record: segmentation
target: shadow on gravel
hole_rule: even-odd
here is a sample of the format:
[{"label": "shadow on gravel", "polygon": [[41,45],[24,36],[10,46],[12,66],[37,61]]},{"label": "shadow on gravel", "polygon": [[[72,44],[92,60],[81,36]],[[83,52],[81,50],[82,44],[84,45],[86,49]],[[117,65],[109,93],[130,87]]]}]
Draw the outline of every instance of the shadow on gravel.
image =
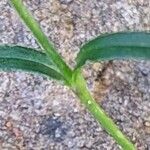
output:
[{"label": "shadow on gravel", "polygon": [[60,117],[50,116],[47,117],[49,118],[44,118],[40,126],[40,129],[39,134],[45,135],[49,137],[47,138],[51,138],[56,142],[60,142],[64,140],[64,138],[67,134],[67,130],[68,130],[65,124],[63,124],[65,123],[61,121]]}]

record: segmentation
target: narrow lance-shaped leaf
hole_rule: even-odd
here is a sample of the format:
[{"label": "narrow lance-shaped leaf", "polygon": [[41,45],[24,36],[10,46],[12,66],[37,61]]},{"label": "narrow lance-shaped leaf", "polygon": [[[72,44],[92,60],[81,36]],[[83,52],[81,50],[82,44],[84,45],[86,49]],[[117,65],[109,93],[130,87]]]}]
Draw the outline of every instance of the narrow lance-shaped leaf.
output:
[{"label": "narrow lance-shaped leaf", "polygon": [[33,16],[31,12],[29,10],[24,4],[22,0],[11,0],[10,2],[14,7],[18,14],[26,25],[31,31],[34,36],[38,41],[38,42],[49,58],[52,60],[63,75],[63,76],[68,83],[69,83],[72,77],[72,71],[69,67],[61,57],[54,46],[52,42],[50,42],[46,35],[44,33],[36,20]]},{"label": "narrow lance-shaped leaf", "polygon": [[77,57],[77,64],[76,68],[83,66],[86,62],[87,60],[91,61],[95,61],[99,60],[101,61],[105,60],[122,59],[150,59],[150,33],[140,32],[124,32],[126,33],[121,32],[123,33],[106,34],[98,37],[90,41],[82,46],[80,51]]},{"label": "narrow lance-shaped leaf", "polygon": [[13,46],[1,45],[0,48],[0,69],[3,70],[9,71],[14,70],[22,70],[30,72],[36,72],[58,80],[63,80],[63,78],[61,74],[57,71],[57,69],[46,55],[47,54],[34,50],[34,49],[17,46]]}]

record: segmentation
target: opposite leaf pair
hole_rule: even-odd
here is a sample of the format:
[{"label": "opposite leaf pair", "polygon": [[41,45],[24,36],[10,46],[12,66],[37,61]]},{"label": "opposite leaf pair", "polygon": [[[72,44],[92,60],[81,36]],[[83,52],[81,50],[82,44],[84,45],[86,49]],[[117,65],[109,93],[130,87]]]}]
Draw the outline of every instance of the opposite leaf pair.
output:
[{"label": "opposite leaf pair", "polygon": [[[118,59],[150,59],[150,33],[138,32],[127,32],[125,33],[121,32],[123,33],[108,34],[102,35],[98,37],[83,45],[76,59],[77,60],[77,64],[75,68],[77,69],[83,66],[87,60],[92,61],[100,61]],[[30,48],[18,46],[13,46],[1,45],[0,48],[0,68],[3,69],[7,70],[11,69],[19,69],[33,72],[37,72],[53,78],[57,80],[64,80],[63,76],[61,74],[57,68],[54,64],[45,53],[41,52],[38,51]]]},{"label": "opposite leaf pair", "polygon": [[42,49],[45,53],[34,50],[30,48],[21,47],[17,46],[0,46],[0,68],[6,70],[19,69],[32,72],[37,72],[43,74],[47,76],[64,82],[76,95],[80,100],[86,107],[95,118],[102,126],[115,140],[124,150],[135,150],[135,147],[118,128],[113,121],[103,110],[95,101],[87,88],[86,83],[81,73],[81,67],[88,61],[100,61],[116,59],[131,59],[129,58],[138,59],[150,59],[150,33],[138,32],[117,33],[113,34],[106,34],[98,37],[83,45],[76,59],[77,63],[75,69],[73,70],[69,67],[58,53],[54,46],[48,39],[42,31],[39,25],[28,10],[23,4],[22,0],[11,0],[11,2],[15,8],[19,15],[27,26],[31,31],[39,43]]}]

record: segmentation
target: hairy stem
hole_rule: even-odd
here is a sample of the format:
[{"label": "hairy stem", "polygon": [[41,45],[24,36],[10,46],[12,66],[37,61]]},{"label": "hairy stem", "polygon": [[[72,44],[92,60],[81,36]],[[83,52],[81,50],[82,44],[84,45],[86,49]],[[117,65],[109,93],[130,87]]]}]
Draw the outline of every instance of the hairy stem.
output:
[{"label": "hairy stem", "polygon": [[83,77],[80,72],[80,70],[76,70],[74,75],[73,78],[73,90],[79,98],[81,101],[95,118],[102,126],[116,141],[122,148],[124,150],[136,150],[136,149],[133,144],[129,141],[125,135],[123,135],[123,134],[115,124],[112,119],[108,117],[108,116],[103,110],[96,102],[91,95],[86,86],[86,83]]},{"label": "hairy stem", "polygon": [[71,79],[72,71],[63,60],[59,54],[57,52],[52,43],[51,43],[43,32],[36,20],[34,18],[29,11],[24,5],[22,1],[23,0],[10,0],[16,10],[21,18],[27,26],[31,31],[40,44],[47,54],[52,60],[56,65],[66,80],[67,81],[69,82],[70,80],[68,79]]}]

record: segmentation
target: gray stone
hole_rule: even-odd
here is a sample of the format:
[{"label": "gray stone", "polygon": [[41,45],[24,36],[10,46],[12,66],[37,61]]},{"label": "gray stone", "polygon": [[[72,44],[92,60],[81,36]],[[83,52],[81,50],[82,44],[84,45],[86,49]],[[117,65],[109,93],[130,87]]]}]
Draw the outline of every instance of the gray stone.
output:
[{"label": "gray stone", "polygon": [[[0,149],[6,150],[15,149],[30,150],[28,149],[45,150],[49,149],[54,150],[78,150],[82,149],[99,150],[118,150],[119,148],[112,138],[102,129],[94,119],[80,103],[73,93],[65,87],[55,81],[51,81],[44,77],[38,75],[34,75],[30,73],[14,72],[9,73],[1,72],[0,77]],[[127,31],[150,30],[149,7],[149,0],[140,1],[112,0],[88,0],[84,1],[80,0],[31,0],[33,1],[24,0],[24,1],[36,17],[46,35],[55,43],[59,53],[63,56],[67,63],[73,67],[75,64],[75,57],[78,52],[81,45],[88,40],[100,34],[108,32]],[[109,89],[103,96],[103,98],[97,96],[97,100],[123,131],[137,146],[139,150],[144,150],[150,147],[149,130],[149,124],[144,125],[144,122],[149,122],[150,108],[150,63],[147,61],[113,61],[112,66],[107,68],[105,74],[108,77]],[[16,44],[30,47],[39,48],[39,46],[27,28],[24,26],[7,0],[2,0],[0,3],[0,42],[3,44]],[[89,87],[92,92],[96,88],[98,93],[102,91],[94,83],[100,81],[98,74],[108,62],[102,62],[95,65],[92,62],[85,66],[84,73]],[[7,121],[11,122],[13,128],[18,130],[9,129],[4,126]],[[17,132],[21,133],[21,137],[16,137]],[[114,74],[111,77],[110,73]],[[111,81],[113,77],[113,82]]]}]

